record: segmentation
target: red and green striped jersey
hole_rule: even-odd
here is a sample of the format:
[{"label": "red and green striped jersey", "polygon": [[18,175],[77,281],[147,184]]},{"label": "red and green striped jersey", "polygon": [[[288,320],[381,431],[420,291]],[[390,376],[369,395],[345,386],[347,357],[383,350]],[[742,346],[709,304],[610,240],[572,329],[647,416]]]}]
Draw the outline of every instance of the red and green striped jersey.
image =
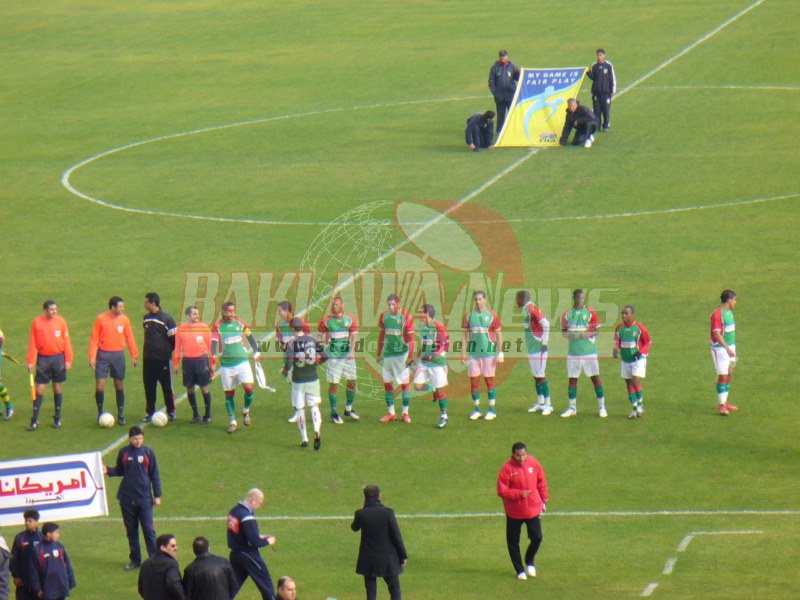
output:
[{"label": "red and green striped jersey", "polygon": [[[590,333],[594,333],[601,327],[597,316],[594,310],[588,307],[580,309],[571,309],[563,313],[561,322],[562,328],[562,332],[573,334]],[[596,335],[592,335],[587,338],[578,337],[577,339],[569,339],[568,344],[568,356],[584,356],[597,354]]]},{"label": "red and green striped jersey", "polygon": [[229,322],[222,320],[215,323],[212,332],[212,340],[217,342],[222,346],[220,366],[227,367],[236,366],[248,360],[248,352],[244,342],[251,334],[248,325],[239,319],[235,319]]},{"label": "red and green striped jersey", "polygon": [[351,334],[357,333],[358,329],[357,322],[353,316],[343,312],[341,315],[337,316],[330,314],[323,318],[318,327],[319,332],[326,334],[327,352],[329,358],[343,358],[349,356],[351,350],[349,339]]},{"label": "red and green striped jersey", "polygon": [[423,323],[419,330],[421,338],[421,346],[420,355],[423,366],[446,366],[447,362],[447,355],[450,345],[449,335],[445,326],[441,323],[437,321],[431,321],[430,325]]},{"label": "red and green striped jersey", "polygon": [[549,323],[539,308],[530,301],[523,308],[525,326],[526,324],[525,335],[526,347],[529,354],[541,353],[543,345],[547,345],[549,337]]},{"label": "red and green striped jersey", "polygon": [[481,311],[473,310],[465,315],[462,324],[462,329],[468,333],[468,341],[467,350],[468,356],[476,358],[494,357],[497,353],[496,342],[496,332],[501,331],[501,324],[498,316],[494,311],[488,310]]},{"label": "red and green striped jersey", "polygon": [[635,356],[637,352],[645,357],[648,354],[651,343],[651,339],[648,332],[643,324],[635,321],[633,321],[630,325],[626,325],[624,322],[617,325],[614,336],[615,348],[619,351],[622,362],[631,363],[636,362]]},{"label": "red and green striped jersey", "polygon": [[722,335],[724,342],[729,346],[735,345],[735,322],[732,310],[719,308],[712,313],[710,318],[711,322],[711,346],[718,347],[722,346],[714,339],[714,331],[719,331]]},{"label": "red and green striped jersey", "polygon": [[[296,332],[293,331],[290,323],[285,320],[281,320],[276,326],[275,334],[276,340],[281,348],[285,349],[291,341],[297,337]],[[302,332],[306,335],[310,334],[310,329],[308,323],[303,319],[301,319],[303,327]],[[300,317],[293,317],[292,320],[296,319],[300,319]]]},{"label": "red and green striped jersey", "polygon": [[388,310],[381,313],[379,320],[379,346],[383,356],[387,357],[404,355],[409,352],[409,346],[414,338],[415,331],[413,321],[409,313],[404,310],[400,310],[395,314]]}]

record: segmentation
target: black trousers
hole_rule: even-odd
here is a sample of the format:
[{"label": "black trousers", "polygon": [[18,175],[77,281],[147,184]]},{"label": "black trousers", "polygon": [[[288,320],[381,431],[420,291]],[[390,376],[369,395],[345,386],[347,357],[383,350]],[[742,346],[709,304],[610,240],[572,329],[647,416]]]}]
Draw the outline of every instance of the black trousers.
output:
[{"label": "black trousers", "polygon": [[501,98],[495,97],[496,109],[496,130],[498,134],[502,131],[503,125],[508,112],[510,109],[512,100],[510,99],[506,100]]},{"label": "black trousers", "polygon": [[[539,548],[542,541],[542,533],[540,516],[533,519],[516,519],[506,516],[506,536],[509,555],[515,570],[517,574],[525,572],[525,565],[534,565],[535,556]],[[525,554],[525,564],[522,563],[520,549],[520,538],[521,530],[523,523],[527,529],[527,533],[530,543]]]},{"label": "black trousers", "polygon": [[153,521],[153,507],[151,502],[138,503],[130,502],[120,502],[120,507],[129,544],[129,557],[131,562],[135,564],[142,564],[142,558],[139,537],[139,530],[140,524],[144,537],[148,557],[152,557],[157,553],[156,540],[156,533]]},{"label": "black trousers", "polygon": [[[397,575],[383,577],[389,590],[391,600],[401,600],[401,592],[399,576]],[[376,600],[377,596],[377,578],[375,577],[365,575],[364,578],[367,600]]]},{"label": "black trousers", "polygon": [[573,140],[572,145],[583,145],[588,137],[596,133],[598,129],[599,121],[590,121],[579,124],[575,129],[575,134]]},{"label": "black trousers", "polygon": [[607,129],[610,125],[610,116],[611,96],[607,94],[592,96],[593,102],[593,111],[602,121],[602,128]]},{"label": "black trousers", "polygon": [[158,384],[160,384],[164,398],[165,405],[169,414],[175,413],[174,396],[172,386],[171,366],[169,360],[160,360],[144,359],[142,364],[143,370],[143,379],[146,402],[146,415],[152,415],[155,411]]}]

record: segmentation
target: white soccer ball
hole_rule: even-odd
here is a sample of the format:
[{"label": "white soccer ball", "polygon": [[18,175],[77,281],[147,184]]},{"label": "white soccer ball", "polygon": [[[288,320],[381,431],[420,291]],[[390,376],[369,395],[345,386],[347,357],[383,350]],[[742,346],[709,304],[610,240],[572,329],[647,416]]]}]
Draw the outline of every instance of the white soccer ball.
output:
[{"label": "white soccer ball", "polygon": [[104,428],[112,428],[115,423],[115,418],[111,413],[105,412],[98,417],[98,423],[99,427]]},{"label": "white soccer ball", "polygon": [[151,422],[155,426],[161,428],[166,427],[169,421],[167,415],[163,412],[157,412],[152,415]]}]

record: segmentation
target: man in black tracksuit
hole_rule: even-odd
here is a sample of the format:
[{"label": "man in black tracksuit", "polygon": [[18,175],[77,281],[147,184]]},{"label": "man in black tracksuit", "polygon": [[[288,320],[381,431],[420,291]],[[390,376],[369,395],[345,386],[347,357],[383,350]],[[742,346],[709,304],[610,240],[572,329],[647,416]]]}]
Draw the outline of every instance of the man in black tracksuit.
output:
[{"label": "man in black tracksuit", "polygon": [[604,48],[596,51],[598,61],[587,70],[586,74],[593,81],[591,89],[593,104],[593,109],[595,114],[602,117],[602,127],[603,131],[608,131],[610,126],[610,107],[612,98],[616,90],[616,84],[615,73],[612,64],[606,60]]},{"label": "man in black tracksuit", "polygon": [[572,145],[583,145],[588,148],[591,147],[594,138],[594,134],[598,128],[599,121],[596,115],[588,107],[581,105],[575,98],[570,98],[567,103],[566,119],[560,140],[560,145],[567,145],[570,133],[574,127],[575,133]]},{"label": "man in black tracksuit", "polygon": [[136,425],[129,429],[129,445],[120,449],[114,467],[104,467],[104,473],[110,477],[123,477],[117,495],[129,543],[130,561],[126,566],[126,570],[133,570],[141,567],[142,559],[139,538],[139,529],[140,523],[144,535],[148,556],[153,557],[157,552],[155,527],[153,521],[153,506],[160,505],[162,492],[159,471],[154,451],[143,444],[144,438],[142,429]]},{"label": "man in black tracksuit", "polygon": [[488,80],[488,86],[494,96],[497,112],[497,129],[498,135],[502,130],[507,112],[510,108],[516,89],[517,82],[521,71],[508,59],[508,53],[504,50],[500,50],[498,59],[490,68]]},{"label": "man in black tracksuit", "polygon": [[160,308],[160,299],[157,293],[148,293],[145,297],[144,307],[148,311],[143,318],[144,337],[143,358],[143,381],[145,390],[146,406],[146,414],[142,422],[149,422],[155,410],[158,383],[160,384],[169,418],[171,422],[175,420],[175,406],[171,372],[171,360],[175,345],[175,336],[177,329],[177,324],[174,319]]},{"label": "man in black tracksuit", "polygon": [[468,118],[466,124],[465,136],[467,145],[474,151],[478,151],[479,148],[488,148],[492,145],[493,135],[493,121],[496,114],[492,111],[487,111],[484,113],[477,113]]}]

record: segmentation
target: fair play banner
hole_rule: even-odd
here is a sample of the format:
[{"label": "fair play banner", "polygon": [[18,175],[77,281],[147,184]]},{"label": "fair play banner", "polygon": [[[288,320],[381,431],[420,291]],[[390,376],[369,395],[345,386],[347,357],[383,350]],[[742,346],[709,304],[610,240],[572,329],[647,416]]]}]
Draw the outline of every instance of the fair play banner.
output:
[{"label": "fair play banner", "polygon": [[566,119],[567,99],[577,97],[585,74],[585,67],[570,68],[532,69],[525,68],[521,70],[514,99],[496,143],[495,147],[541,147],[558,146],[558,141]]},{"label": "fair play banner", "polygon": [[60,520],[109,515],[104,483],[102,459],[98,452],[0,462],[0,526],[23,524],[23,511],[33,508],[41,513],[41,521]]}]

